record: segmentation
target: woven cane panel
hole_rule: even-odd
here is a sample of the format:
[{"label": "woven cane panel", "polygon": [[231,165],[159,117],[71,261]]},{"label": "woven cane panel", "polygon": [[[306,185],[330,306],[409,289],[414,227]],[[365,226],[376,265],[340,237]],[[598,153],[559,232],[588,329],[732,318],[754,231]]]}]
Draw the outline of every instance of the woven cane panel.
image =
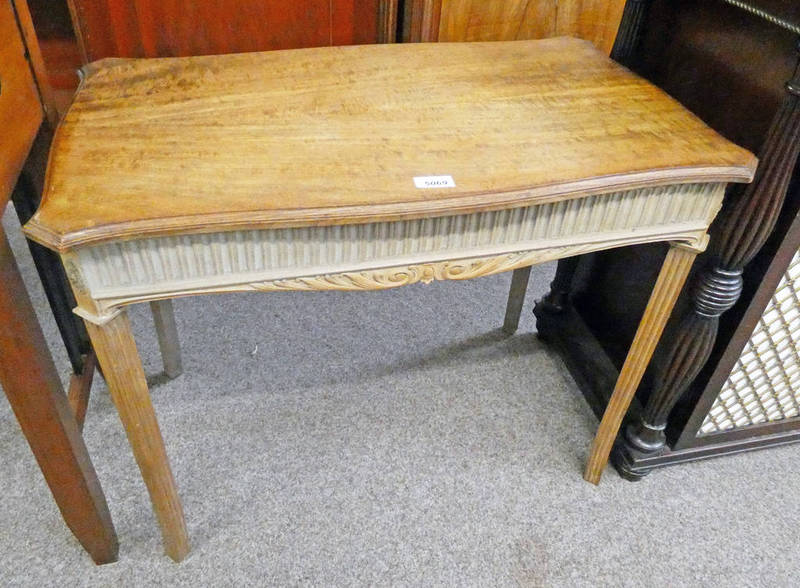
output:
[{"label": "woven cane panel", "polygon": [[800,252],[797,252],[728,379],[714,403],[698,434],[703,435],[800,416]]}]

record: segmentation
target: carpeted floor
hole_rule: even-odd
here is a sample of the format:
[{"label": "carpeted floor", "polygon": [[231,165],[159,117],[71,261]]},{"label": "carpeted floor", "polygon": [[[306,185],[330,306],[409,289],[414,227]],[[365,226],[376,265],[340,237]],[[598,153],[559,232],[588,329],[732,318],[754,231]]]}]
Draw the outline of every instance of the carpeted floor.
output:
[{"label": "carpeted floor", "polygon": [[[509,275],[370,293],[293,293],[219,296],[181,300],[175,304],[186,373],[164,384],[151,318],[145,306],[130,310],[146,372],[155,380],[152,394],[184,505],[193,553],[179,566],[162,555],[160,537],[143,484],[103,380],[95,380],[84,435],[108,501],[121,545],[119,563],[96,568],[66,528],[5,400],[0,408],[0,586],[337,586],[358,585],[469,586],[797,586],[800,522],[800,445],[662,469],[638,484],[624,482],[609,468],[599,488],[582,481],[581,469],[597,423],[557,356],[536,340],[530,302],[545,291],[553,265],[534,269],[520,333],[507,339],[499,334]],[[66,380],[68,365],[12,213],[4,219],[59,368]]]}]

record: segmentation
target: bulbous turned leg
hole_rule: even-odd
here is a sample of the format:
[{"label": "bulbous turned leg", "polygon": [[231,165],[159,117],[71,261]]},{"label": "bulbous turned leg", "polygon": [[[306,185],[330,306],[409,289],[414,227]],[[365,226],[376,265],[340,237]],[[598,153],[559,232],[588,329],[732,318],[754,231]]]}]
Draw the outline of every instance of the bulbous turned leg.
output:
[{"label": "bulbous turned leg", "polygon": [[656,376],[654,390],[658,391],[647,404],[639,422],[626,428],[626,439],[632,448],[648,454],[660,453],[666,446],[665,430],[671,410],[705,364],[713,348],[721,314],[733,306],[740,296],[742,289],[741,271],[730,271],[719,268],[713,268],[702,273],[694,290],[692,311],[683,320],[670,344],[664,364],[669,369],[661,369]]}]

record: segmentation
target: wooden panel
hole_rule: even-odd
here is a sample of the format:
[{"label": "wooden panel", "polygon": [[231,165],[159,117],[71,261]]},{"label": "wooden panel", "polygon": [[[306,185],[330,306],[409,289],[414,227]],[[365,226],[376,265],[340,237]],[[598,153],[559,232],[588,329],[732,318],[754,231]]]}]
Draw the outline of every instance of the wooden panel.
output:
[{"label": "wooden panel", "polygon": [[283,0],[211,0],[200,2],[185,0],[70,0],[77,33],[87,62],[108,56],[131,57],[183,56],[378,42],[379,4],[387,0],[304,0],[300,2],[287,2]]},{"label": "wooden panel", "polygon": [[442,0],[441,12],[438,37],[438,41],[490,41],[532,39],[556,36],[558,4],[558,0]]},{"label": "wooden panel", "polygon": [[556,34],[574,36],[590,41],[599,49],[607,54],[611,52],[625,5],[626,0],[561,0],[558,4],[558,9]]},{"label": "wooden panel", "polygon": [[610,54],[626,0],[408,0],[405,16],[405,39],[411,41],[496,41],[546,38],[560,35],[577,37],[589,41],[606,54]]},{"label": "wooden panel", "polygon": [[438,34],[442,0],[403,0],[403,19],[402,26],[403,32],[402,36],[403,42],[434,42],[438,40]]},{"label": "wooden panel", "polygon": [[[55,248],[120,236],[243,228],[352,223],[488,210],[559,198],[566,193],[600,193],[675,182],[750,181],[756,161],[751,154],[723,139],[658,89],[608,59],[583,41],[563,39],[498,43],[396,44],[163,60],[113,60],[98,64],[81,88],[54,141],[44,204],[27,228],[28,235]],[[416,189],[414,176],[452,174],[455,188]]]},{"label": "wooden panel", "polygon": [[58,121],[58,114],[49,79],[48,72],[43,59],[29,9],[25,0],[12,0],[16,14],[19,27],[26,50],[26,55],[29,65],[33,72],[35,84],[38,91],[38,96],[47,117],[49,124],[54,128]]},{"label": "wooden panel", "polygon": [[42,108],[30,66],[26,58],[26,53],[14,10],[10,0],[0,0],[0,206],[5,205],[29,151],[43,118]]}]

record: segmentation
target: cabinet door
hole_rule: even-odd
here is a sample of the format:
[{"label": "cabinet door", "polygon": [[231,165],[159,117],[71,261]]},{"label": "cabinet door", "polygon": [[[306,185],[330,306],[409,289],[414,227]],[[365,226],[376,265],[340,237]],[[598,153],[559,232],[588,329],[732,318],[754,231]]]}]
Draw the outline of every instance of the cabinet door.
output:
[{"label": "cabinet door", "polygon": [[85,59],[90,61],[109,56],[128,57],[180,56],[254,51],[321,46],[376,43],[391,40],[394,19],[389,17],[396,8],[397,0],[76,0],[70,0],[74,23]]},{"label": "cabinet door", "polygon": [[8,198],[29,151],[34,138],[43,119],[43,111],[32,73],[26,57],[26,52],[11,0],[0,0],[0,205],[4,205]]}]

